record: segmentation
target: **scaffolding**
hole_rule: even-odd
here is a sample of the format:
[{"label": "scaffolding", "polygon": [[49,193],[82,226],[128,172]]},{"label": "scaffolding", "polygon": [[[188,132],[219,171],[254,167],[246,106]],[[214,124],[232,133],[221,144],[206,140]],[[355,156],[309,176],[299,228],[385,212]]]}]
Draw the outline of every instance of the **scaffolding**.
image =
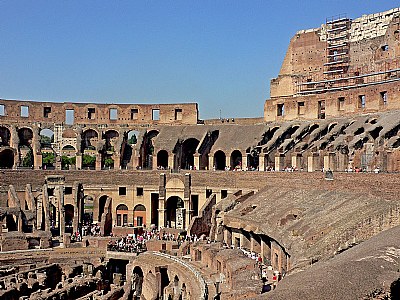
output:
[{"label": "scaffolding", "polygon": [[333,79],[343,75],[348,72],[350,60],[349,54],[350,52],[349,34],[349,30],[351,25],[351,20],[345,15],[339,15],[334,17],[328,18],[326,20],[326,61],[324,65],[324,71],[325,79]]}]

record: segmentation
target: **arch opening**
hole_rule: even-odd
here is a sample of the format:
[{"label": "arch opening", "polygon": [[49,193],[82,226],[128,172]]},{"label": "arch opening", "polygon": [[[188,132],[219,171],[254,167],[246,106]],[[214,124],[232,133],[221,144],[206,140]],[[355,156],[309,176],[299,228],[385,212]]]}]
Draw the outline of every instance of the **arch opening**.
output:
[{"label": "arch opening", "polygon": [[240,151],[238,150],[234,150],[231,155],[231,170],[241,170],[242,168],[242,155]]},{"label": "arch opening", "polygon": [[179,167],[182,169],[193,169],[194,167],[194,155],[196,152],[197,147],[199,144],[199,140],[198,140],[194,138],[191,138],[186,140],[182,143]]},{"label": "arch opening", "polygon": [[117,214],[116,226],[127,226],[128,224],[128,207],[124,204],[119,204],[116,208],[116,216]]},{"label": "arch opening", "polygon": [[0,169],[12,169],[14,164],[14,152],[10,149],[6,149],[0,152]]},{"label": "arch opening", "polygon": [[168,169],[168,152],[165,150],[160,150],[157,154],[157,167],[160,169]]},{"label": "arch opening", "polygon": [[214,166],[216,170],[225,170],[226,166],[226,157],[225,153],[221,150],[218,150],[214,155]]},{"label": "arch opening", "polygon": [[154,149],[153,141],[159,133],[160,132],[156,130],[152,130],[150,131],[145,133],[143,139],[140,149],[140,160],[139,165],[144,169],[152,169],[153,165],[153,161]]},{"label": "arch opening", "polygon": [[10,130],[6,127],[1,126],[0,129],[0,147],[5,146],[10,146],[10,142],[11,136]]},{"label": "arch opening", "polygon": [[70,204],[66,204],[65,206],[64,204],[65,216],[65,232],[68,233],[73,233],[73,229],[74,211],[74,206]]},{"label": "arch opening", "polygon": [[140,204],[139,204],[135,206],[133,214],[134,224],[134,226],[138,226],[139,227],[144,225],[145,223],[146,225],[146,209],[144,205]]},{"label": "arch opening", "polygon": [[183,223],[184,213],[184,203],[182,199],[180,197],[176,196],[172,196],[168,198],[166,205],[166,226],[172,228],[181,228],[185,225]]}]

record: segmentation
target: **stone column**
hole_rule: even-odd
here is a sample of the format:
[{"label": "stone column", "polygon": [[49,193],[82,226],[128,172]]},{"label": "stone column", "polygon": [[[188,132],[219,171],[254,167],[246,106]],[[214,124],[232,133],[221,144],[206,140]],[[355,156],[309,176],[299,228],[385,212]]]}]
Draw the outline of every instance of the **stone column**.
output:
[{"label": "stone column", "polygon": [[214,166],[214,156],[209,156],[208,163],[208,170],[213,170]]},{"label": "stone column", "polygon": [[300,169],[301,167],[301,156],[300,156],[297,154],[293,154],[291,159],[292,163],[291,163],[293,168],[295,168]]},{"label": "stone column", "polygon": [[259,171],[265,171],[265,157],[262,152],[261,154],[260,152],[259,159]]},{"label": "stone column", "polygon": [[13,169],[16,169],[18,165],[19,161],[19,151],[18,147],[19,143],[19,139],[16,127],[13,124],[10,128],[10,135],[11,133],[10,140],[10,146],[16,150],[14,157]]},{"label": "stone column", "polygon": [[119,154],[115,154],[113,158],[114,160],[114,169],[118,170],[119,168],[120,170],[120,156]]},{"label": "stone column", "polygon": [[250,233],[250,251],[254,251],[254,244],[255,240],[253,234]]},{"label": "stone column", "polygon": [[34,169],[41,169],[42,165],[42,159],[40,141],[40,136],[39,132],[40,128],[34,127],[32,129],[33,132],[32,145]]},{"label": "stone column", "polygon": [[324,156],[324,170],[328,170],[330,169],[332,171],[336,171],[335,161],[336,155],[335,157],[335,153],[331,152]]},{"label": "stone column", "polygon": [[157,155],[155,155],[154,157],[153,155],[152,164],[152,168],[153,170],[157,170],[158,166]]},{"label": "stone column", "polygon": [[283,154],[277,154],[275,157],[275,171],[279,171],[283,170],[284,166],[284,160],[285,158]]},{"label": "stone column", "polygon": [[59,198],[58,196],[59,202],[59,224],[60,234],[61,238],[64,234],[65,230],[65,218],[64,199],[64,188],[65,187],[61,186],[59,188]]},{"label": "stone column", "polygon": [[97,170],[101,170],[101,154],[97,153],[96,155],[96,159],[95,168]]},{"label": "stone column", "polygon": [[200,154],[196,153],[195,155],[194,153],[194,164],[193,168],[194,170],[194,166],[196,170],[200,170]]},{"label": "stone column", "polygon": [[319,155],[318,153],[314,153],[306,159],[308,159],[307,171],[309,172],[313,172],[318,169],[318,165]]},{"label": "stone column", "polygon": [[225,158],[226,162],[225,161],[226,168],[227,166],[230,170],[231,166],[231,161],[229,160],[231,160],[230,156],[226,156],[226,160]]},{"label": "stone column", "polygon": [[158,214],[159,226],[163,226],[164,227],[166,226],[166,222],[165,213],[166,213],[165,204],[166,198],[165,200],[166,194],[166,188],[165,190],[166,182],[166,175],[163,173],[161,173],[159,179],[159,203]]},{"label": "stone column", "polygon": [[232,244],[232,235],[231,231],[227,228],[225,228],[224,231],[224,240],[230,247]]},{"label": "stone column", "polygon": [[247,155],[243,156],[242,157],[242,168],[243,170],[247,170]]},{"label": "stone column", "polygon": [[174,168],[174,155],[173,153],[169,153],[168,158],[168,166],[171,170],[172,169]]},{"label": "stone column", "polygon": [[271,261],[271,249],[268,245],[264,238],[261,238],[261,251],[263,262],[264,263],[266,263],[266,259],[270,261]]},{"label": "stone column", "polygon": [[[81,168],[82,170],[82,156],[80,153],[76,155],[76,169],[80,170]],[[61,164],[60,167],[61,169]]]}]

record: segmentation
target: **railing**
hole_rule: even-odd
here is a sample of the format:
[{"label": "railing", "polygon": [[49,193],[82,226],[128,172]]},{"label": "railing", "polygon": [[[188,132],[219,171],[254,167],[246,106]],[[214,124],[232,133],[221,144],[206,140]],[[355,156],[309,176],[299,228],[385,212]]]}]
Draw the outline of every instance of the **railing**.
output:
[{"label": "railing", "polygon": [[204,279],[199,271],[198,271],[193,267],[182,260],[178,258],[164,253],[158,252],[148,252],[154,255],[166,258],[172,260],[188,269],[194,274],[196,278],[200,283],[201,293],[201,298],[199,299],[204,299],[204,300],[208,299],[208,290],[207,285]]},{"label": "railing", "polygon": [[355,88],[371,85],[391,82],[400,80],[400,68],[390,70],[354,76],[344,77],[328,80],[305,82],[297,84],[298,92],[296,93],[302,95],[305,94],[322,93],[330,91]]}]

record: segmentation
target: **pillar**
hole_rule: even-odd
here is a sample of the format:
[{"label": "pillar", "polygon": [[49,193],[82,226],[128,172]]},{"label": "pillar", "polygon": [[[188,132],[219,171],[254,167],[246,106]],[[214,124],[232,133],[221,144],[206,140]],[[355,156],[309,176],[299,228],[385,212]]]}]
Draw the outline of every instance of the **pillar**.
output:
[{"label": "pillar", "polygon": [[227,168],[228,166],[230,170],[231,166],[231,160],[230,156],[226,156],[226,161],[225,164]]},{"label": "pillar", "polygon": [[96,170],[101,170],[101,154],[96,154],[96,158],[95,167]]},{"label": "pillar", "polygon": [[174,154],[172,153],[171,152],[168,156],[168,167],[171,169],[175,168],[174,167]]},{"label": "pillar", "polygon": [[331,152],[324,156],[324,169],[327,170],[336,171],[335,157],[336,159],[335,153]]},{"label": "pillar", "polygon": [[262,152],[261,154],[260,152],[259,159],[259,171],[265,171],[265,157]]},{"label": "pillar", "polygon": [[299,154],[293,154],[291,161],[292,162],[291,164],[293,168],[300,169],[301,167],[301,155]]},{"label": "pillar", "polygon": [[42,167],[42,154],[41,152],[35,153],[34,151],[34,168],[35,170],[43,168]]},{"label": "pillar", "polygon": [[[82,156],[81,154],[77,154],[76,157],[76,167],[78,170],[82,169]],[[61,169],[61,165],[60,163],[60,167]]]},{"label": "pillar", "polygon": [[231,231],[227,228],[225,228],[224,231],[224,239],[225,243],[227,243],[230,247],[232,244],[232,235]]},{"label": "pillar", "polygon": [[113,160],[114,158],[114,169],[118,170],[119,168],[120,170],[120,155],[114,155]]},{"label": "pillar", "polygon": [[158,169],[158,165],[157,156],[156,154],[154,157],[153,155],[152,164],[152,168],[153,170],[157,170]]},{"label": "pillar", "polygon": [[208,163],[208,170],[213,170],[214,166],[214,156],[209,156]]},{"label": "pillar", "polygon": [[41,169],[42,165],[42,159],[41,152],[40,139],[39,128],[33,127],[32,130],[33,132],[32,145],[33,159],[34,169]]},{"label": "pillar", "polygon": [[[134,168],[134,170],[138,168],[139,166],[139,160],[140,156],[136,155],[133,155],[131,159],[131,165],[133,170]],[[136,150],[135,151],[136,153]]]},{"label": "pillar", "polygon": [[242,157],[242,168],[243,170],[247,170],[247,155],[243,156]]},{"label": "pillar", "polygon": [[279,171],[283,170],[284,166],[284,158],[285,158],[283,154],[279,154],[275,156],[275,171]]},{"label": "pillar", "polygon": [[196,153],[195,155],[194,153],[194,164],[193,168],[194,166],[196,170],[200,170],[200,154]]},{"label": "pillar", "polygon": [[307,171],[309,172],[313,172],[319,169],[319,165],[318,161],[319,159],[319,155],[318,153],[314,153],[306,159],[308,159]]}]

